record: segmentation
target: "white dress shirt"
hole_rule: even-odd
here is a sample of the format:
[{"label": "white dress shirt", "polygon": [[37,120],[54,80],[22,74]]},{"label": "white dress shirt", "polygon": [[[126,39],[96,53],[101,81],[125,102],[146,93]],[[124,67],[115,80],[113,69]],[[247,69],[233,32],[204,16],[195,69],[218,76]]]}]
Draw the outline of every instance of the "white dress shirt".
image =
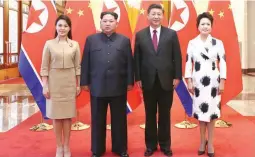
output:
[{"label": "white dress shirt", "polygon": [[[161,26],[156,29],[157,33],[156,32],[157,36],[157,42],[159,42],[160,33],[161,29]],[[151,39],[153,40],[153,36],[154,32],[152,31],[156,30],[150,26]]]}]

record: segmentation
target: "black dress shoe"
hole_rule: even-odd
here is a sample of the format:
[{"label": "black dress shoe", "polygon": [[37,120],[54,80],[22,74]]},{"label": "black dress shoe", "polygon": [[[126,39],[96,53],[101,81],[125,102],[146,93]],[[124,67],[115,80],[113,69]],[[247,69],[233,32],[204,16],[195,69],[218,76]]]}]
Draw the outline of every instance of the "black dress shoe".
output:
[{"label": "black dress shoe", "polygon": [[100,156],[93,153],[91,157],[100,157]]},{"label": "black dress shoe", "polygon": [[120,157],[129,157],[128,153],[124,152],[120,154]]},{"label": "black dress shoe", "polygon": [[208,157],[214,157],[214,153],[207,153]]},{"label": "black dress shoe", "polygon": [[[205,150],[203,151],[199,150],[198,151],[198,155],[202,155],[205,154]],[[208,145],[208,141],[206,141],[205,144],[205,148],[206,150],[207,143]]]},{"label": "black dress shoe", "polygon": [[144,156],[149,156],[153,155],[153,153],[158,149],[156,148],[153,149],[147,148],[144,154]]},{"label": "black dress shoe", "polygon": [[173,155],[172,150],[170,149],[161,149],[161,150],[165,156],[170,157]]}]

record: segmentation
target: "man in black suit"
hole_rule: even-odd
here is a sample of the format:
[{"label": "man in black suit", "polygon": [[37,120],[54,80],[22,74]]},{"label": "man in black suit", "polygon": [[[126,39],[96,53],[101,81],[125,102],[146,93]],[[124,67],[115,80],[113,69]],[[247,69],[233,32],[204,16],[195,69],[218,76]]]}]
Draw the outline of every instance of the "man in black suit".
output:
[{"label": "man in black suit", "polygon": [[92,143],[92,149],[93,157],[97,157],[103,155],[105,151],[106,127],[106,117],[108,104],[110,104],[111,116],[111,124],[112,133],[111,131],[112,143],[112,152],[113,152],[123,157],[128,157],[127,150],[127,120],[126,113],[127,91],[132,89],[134,82],[133,65],[133,60],[130,40],[126,37],[115,32],[118,15],[113,12],[101,12],[101,25],[102,33],[99,33],[89,36],[86,41],[81,67],[81,85],[83,90],[90,91],[91,99],[92,131],[91,129]]},{"label": "man in black suit", "polygon": [[[147,10],[150,26],[138,32],[136,36],[134,55],[135,63],[135,79],[138,85],[142,88],[144,100],[146,116],[145,140],[146,146],[145,156],[151,156],[157,149],[158,142],[161,150],[166,156],[172,156],[171,144],[170,117],[170,111],[173,99],[173,91],[182,77],[182,65],[181,52],[177,34],[174,30],[161,26],[164,11],[161,5],[155,4],[151,4]],[[157,108],[158,110],[158,131],[157,128]]]}]

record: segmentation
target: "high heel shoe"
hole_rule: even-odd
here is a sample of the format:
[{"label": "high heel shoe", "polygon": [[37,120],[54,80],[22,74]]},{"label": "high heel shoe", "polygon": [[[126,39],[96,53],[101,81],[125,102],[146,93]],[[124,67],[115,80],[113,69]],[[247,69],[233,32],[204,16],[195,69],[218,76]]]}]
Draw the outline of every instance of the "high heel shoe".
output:
[{"label": "high heel shoe", "polygon": [[68,147],[64,147],[64,157],[71,157],[71,155],[70,148]]},{"label": "high heel shoe", "polygon": [[63,147],[57,147],[56,152],[56,157],[63,157]]},{"label": "high heel shoe", "polygon": [[207,153],[208,157],[214,157],[214,153]]},{"label": "high heel shoe", "polygon": [[204,151],[198,150],[198,155],[202,155],[206,153],[205,152],[208,141],[206,139],[205,146],[205,150]]},{"label": "high heel shoe", "polygon": [[[207,155],[208,155],[208,157],[214,157],[214,154],[215,152],[213,151],[213,153],[210,153],[207,151]],[[208,149],[208,148],[207,148]],[[214,149],[213,150],[214,150]]]}]

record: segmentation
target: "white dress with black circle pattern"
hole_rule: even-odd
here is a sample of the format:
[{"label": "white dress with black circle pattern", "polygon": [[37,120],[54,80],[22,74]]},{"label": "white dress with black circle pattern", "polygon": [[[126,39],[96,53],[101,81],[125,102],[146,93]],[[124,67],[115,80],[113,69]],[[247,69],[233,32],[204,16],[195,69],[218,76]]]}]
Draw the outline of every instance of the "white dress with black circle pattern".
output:
[{"label": "white dress with black circle pattern", "polygon": [[185,72],[185,78],[192,78],[193,83],[195,91],[193,97],[193,116],[200,121],[209,122],[220,117],[220,107],[221,97],[218,93],[220,79],[226,79],[226,69],[225,52],[224,47],[222,41],[213,37],[210,34],[205,42],[202,42],[199,34],[197,37],[189,41],[187,52]]}]

